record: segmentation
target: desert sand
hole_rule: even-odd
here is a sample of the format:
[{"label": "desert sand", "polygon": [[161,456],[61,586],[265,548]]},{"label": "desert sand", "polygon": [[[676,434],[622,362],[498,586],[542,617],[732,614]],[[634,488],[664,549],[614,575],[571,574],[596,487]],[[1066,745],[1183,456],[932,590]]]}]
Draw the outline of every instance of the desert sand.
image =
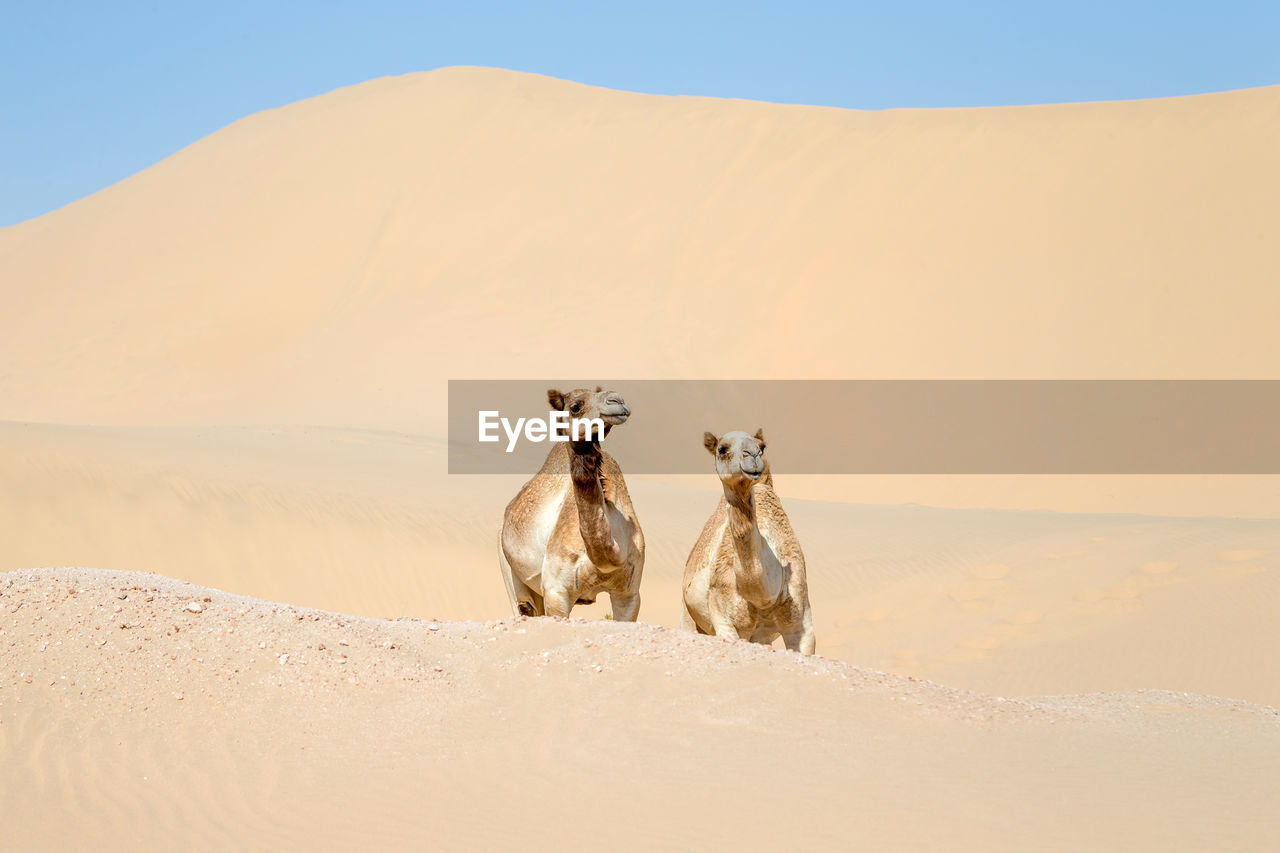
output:
[{"label": "desert sand", "polygon": [[127,180],[50,214],[0,231],[0,635],[0,793],[15,848],[438,847],[587,844],[624,849],[867,845],[905,849],[1273,849],[1280,841],[1280,628],[1280,482],[1269,476],[774,477],[806,554],[820,660],[676,632],[683,560],[717,497],[715,475],[628,478],[648,546],[640,626],[610,624],[606,598],[564,622],[510,618],[492,544],[503,507],[524,478],[446,474],[445,380],[596,375],[643,378],[1277,378],[1280,178],[1280,87],[1151,101],[961,110],[859,111],[624,93],[494,69],[458,68],[373,81],[243,119]]},{"label": "desert sand", "polygon": [[21,847],[96,845],[109,849],[460,848],[750,849],[862,847],[900,850],[1271,849],[1280,842],[1279,797],[1280,714],[1245,702],[1152,690],[1034,700],[986,696],[835,662],[639,624],[518,619],[472,622],[361,619],[225,594],[153,575],[61,569],[0,574],[0,642],[5,650],[0,746],[8,758],[0,783],[10,815],[7,838]]}]

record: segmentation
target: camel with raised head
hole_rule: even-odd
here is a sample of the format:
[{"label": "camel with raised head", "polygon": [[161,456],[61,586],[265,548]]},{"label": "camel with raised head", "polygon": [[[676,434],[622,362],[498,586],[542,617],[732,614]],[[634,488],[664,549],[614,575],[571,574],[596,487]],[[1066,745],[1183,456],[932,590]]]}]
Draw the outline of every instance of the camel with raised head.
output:
[{"label": "camel with raised head", "polygon": [[768,644],[781,635],[788,649],[813,654],[816,646],[803,552],[774,488],[764,453],[766,444],[762,429],[753,436],[737,430],[718,437],[709,432],[704,434],[704,446],[713,456],[724,493],[689,556],[684,574],[682,625],[688,630]]},{"label": "camel with raised head", "polygon": [[[614,621],[636,621],[640,603],[639,589],[644,561],[644,539],[619,465],[599,444],[613,427],[626,422],[631,412],[620,395],[597,388],[563,392],[553,389],[547,392],[552,409],[567,412],[571,425],[570,441],[554,444],[541,468],[506,507],[498,541],[499,564],[515,614],[567,617],[575,604],[591,604],[601,592],[609,593]],[[603,423],[603,434],[588,434],[588,429],[573,430],[597,419]]]}]

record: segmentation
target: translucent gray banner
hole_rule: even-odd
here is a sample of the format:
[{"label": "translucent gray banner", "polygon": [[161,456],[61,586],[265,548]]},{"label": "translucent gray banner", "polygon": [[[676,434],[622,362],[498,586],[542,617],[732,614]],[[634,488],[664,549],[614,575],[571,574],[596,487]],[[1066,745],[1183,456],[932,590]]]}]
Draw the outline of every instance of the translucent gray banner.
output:
[{"label": "translucent gray banner", "polygon": [[1280,474],[1280,381],[1264,380],[1029,380],[450,380],[449,385],[449,473],[533,473],[553,446],[533,420],[554,421],[547,389],[603,388],[621,395],[631,415],[609,433],[603,444],[628,473],[676,474],[705,473],[714,468],[703,443],[703,434],[763,428],[768,442],[767,455],[774,472],[809,474]]}]

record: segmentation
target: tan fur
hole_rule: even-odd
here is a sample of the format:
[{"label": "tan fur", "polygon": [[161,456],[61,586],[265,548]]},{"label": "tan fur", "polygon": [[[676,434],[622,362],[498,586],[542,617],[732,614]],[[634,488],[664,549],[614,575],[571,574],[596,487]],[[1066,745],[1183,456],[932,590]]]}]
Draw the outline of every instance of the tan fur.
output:
[{"label": "tan fur", "polygon": [[707,432],[703,443],[715,458],[724,493],[687,559],[683,583],[683,627],[704,634],[744,639],[767,644],[782,635],[787,648],[811,655],[816,649],[803,552],[773,486],[771,474],[764,458],[765,440],[761,430],[751,437],[744,432],[731,432],[719,438]]},{"label": "tan fur", "polygon": [[[614,621],[636,621],[640,603],[639,590],[644,560],[644,541],[620,467],[612,457],[600,449],[599,440],[554,444],[539,472],[526,483],[506,508],[498,542],[499,561],[514,613],[567,617],[576,603],[592,603],[601,592],[609,593]],[[619,395],[597,390],[550,391],[547,396],[553,408],[569,411],[574,419],[604,417],[608,429],[625,421],[630,413]]]}]

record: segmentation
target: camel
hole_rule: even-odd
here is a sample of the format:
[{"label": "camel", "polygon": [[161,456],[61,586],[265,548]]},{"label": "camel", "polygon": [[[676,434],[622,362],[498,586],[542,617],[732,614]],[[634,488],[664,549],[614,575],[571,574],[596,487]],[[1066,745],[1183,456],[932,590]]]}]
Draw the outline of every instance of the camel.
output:
[{"label": "camel", "polygon": [[[515,615],[568,617],[575,604],[592,604],[600,592],[609,593],[614,621],[636,621],[640,604],[639,588],[644,561],[644,541],[619,464],[600,448],[601,435],[586,438],[584,429],[576,440],[554,444],[541,468],[506,507],[498,539],[499,563]],[[551,408],[568,413],[571,423],[599,418],[604,423],[604,434],[627,420],[631,412],[620,395],[597,388],[562,392],[554,389],[547,391]]]},{"label": "camel", "polygon": [[704,446],[713,456],[724,493],[689,556],[684,573],[682,627],[699,633],[769,644],[782,635],[787,649],[813,655],[816,647],[803,552],[774,488],[770,470],[764,455],[766,443],[762,429],[753,436],[737,430],[718,438],[710,432],[704,434]]}]

